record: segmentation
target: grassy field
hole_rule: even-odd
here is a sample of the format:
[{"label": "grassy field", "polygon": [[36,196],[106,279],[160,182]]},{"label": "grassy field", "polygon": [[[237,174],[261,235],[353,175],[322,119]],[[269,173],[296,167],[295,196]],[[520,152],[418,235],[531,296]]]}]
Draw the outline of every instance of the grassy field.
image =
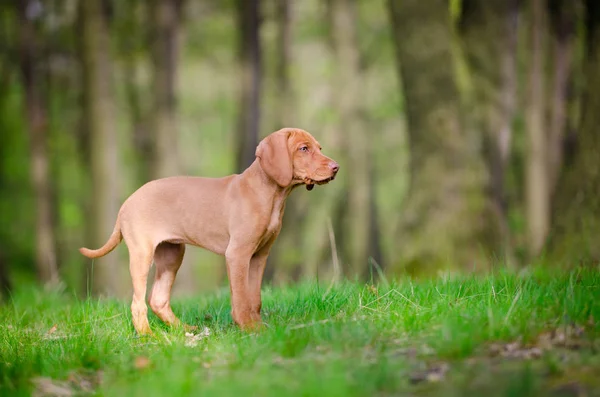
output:
[{"label": "grassy field", "polygon": [[482,278],[464,277],[415,282],[407,280],[376,285],[345,283],[331,287],[309,283],[277,289],[267,289],[264,294],[264,317],[269,327],[256,334],[245,334],[231,324],[228,290],[174,303],[174,310],[186,322],[200,326],[194,335],[166,328],[152,315],[153,337],[137,338],[130,323],[129,302],[102,300],[80,301],[64,293],[21,289],[0,312],[0,395],[27,395],[184,396],[188,395],[217,396],[382,396],[393,395],[462,396],[466,395],[505,396],[525,395],[556,396],[596,395],[600,389],[600,341],[596,319],[600,319],[600,276],[594,268],[553,275],[535,272],[520,276],[501,274]]}]

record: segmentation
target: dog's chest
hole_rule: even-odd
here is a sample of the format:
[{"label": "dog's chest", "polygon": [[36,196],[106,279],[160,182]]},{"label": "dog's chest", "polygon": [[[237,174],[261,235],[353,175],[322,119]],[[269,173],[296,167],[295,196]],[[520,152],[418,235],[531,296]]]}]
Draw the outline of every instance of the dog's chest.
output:
[{"label": "dog's chest", "polygon": [[273,235],[278,233],[281,228],[285,204],[285,197],[275,200],[269,219],[266,230],[267,235]]}]

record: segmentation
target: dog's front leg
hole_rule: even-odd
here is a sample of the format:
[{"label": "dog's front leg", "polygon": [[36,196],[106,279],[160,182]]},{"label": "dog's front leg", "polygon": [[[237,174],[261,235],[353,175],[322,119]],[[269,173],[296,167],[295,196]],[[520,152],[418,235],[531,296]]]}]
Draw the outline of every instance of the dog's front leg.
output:
[{"label": "dog's front leg", "polygon": [[227,248],[226,255],[227,269],[230,287],[232,311],[233,320],[242,328],[252,328],[256,325],[252,313],[252,301],[249,289],[249,266],[252,253],[231,246]]},{"label": "dog's front leg", "polygon": [[252,257],[250,261],[249,274],[249,290],[251,301],[251,306],[253,319],[258,322],[261,322],[261,318],[260,313],[262,304],[261,299],[261,286],[264,272],[266,265],[269,252],[259,252]]}]

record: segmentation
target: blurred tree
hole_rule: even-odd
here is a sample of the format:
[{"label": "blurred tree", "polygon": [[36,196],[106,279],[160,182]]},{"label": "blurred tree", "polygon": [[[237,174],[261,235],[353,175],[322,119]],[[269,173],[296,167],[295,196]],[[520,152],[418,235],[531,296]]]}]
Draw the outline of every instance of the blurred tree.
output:
[{"label": "blurred tree", "polygon": [[553,214],[553,226],[552,235],[547,247],[550,257],[556,260],[559,265],[597,264],[600,259],[600,246],[597,239],[600,234],[600,199],[598,195],[598,186],[600,186],[600,133],[598,127],[600,123],[600,58],[600,3],[595,0],[586,0],[586,40],[584,67],[585,84],[581,112],[581,126],[577,134],[577,143],[573,155],[565,159],[565,165],[560,177]]},{"label": "blurred tree", "polygon": [[552,46],[552,63],[553,69],[551,85],[549,126],[548,131],[548,162],[549,193],[553,195],[556,189],[558,178],[561,170],[564,148],[565,133],[567,126],[567,118],[569,89],[572,85],[572,71],[574,59],[574,48],[576,36],[577,12],[579,1],[575,0],[548,0]]},{"label": "blurred tree", "polygon": [[348,204],[348,213],[352,215],[347,217],[345,240],[341,245],[344,249],[343,263],[348,265],[345,270],[348,275],[364,274],[368,264],[371,239],[369,234],[371,223],[370,203],[372,199],[370,141],[365,130],[365,114],[363,102],[364,78],[361,72],[360,51],[358,46],[356,4],[356,0],[330,0],[331,30],[336,60],[336,106],[339,113],[339,127],[344,133],[344,140],[348,158],[343,175],[346,181]]},{"label": "blurred tree", "polygon": [[404,92],[408,122],[410,155],[410,186],[404,209],[400,240],[400,262],[412,273],[450,267],[471,268],[488,263],[491,226],[486,212],[489,206],[484,192],[486,180],[477,137],[468,129],[464,128],[460,106],[459,93],[455,82],[451,49],[451,33],[447,2],[440,0],[390,0],[389,3],[400,76]]},{"label": "blurred tree", "polygon": [[292,43],[292,29],[293,25],[292,12],[292,5],[290,0],[276,0],[277,34],[277,46],[276,44],[277,60],[276,76],[277,82],[277,90],[276,94],[278,98],[277,103],[279,110],[276,112],[278,117],[276,129],[287,127],[294,126],[294,96],[290,77],[292,53],[293,48]]},{"label": "blurred tree", "polygon": [[519,0],[462,0],[462,13],[459,25],[465,44],[465,51],[468,61],[471,91],[468,100],[469,112],[474,119],[475,126],[483,135],[483,144],[490,176],[490,190],[494,213],[501,240],[499,246],[505,259],[511,264],[512,254],[510,232],[508,221],[508,205],[505,181],[511,153],[512,127],[517,97],[516,86],[516,66],[517,22],[519,14]]},{"label": "blurred tree", "polygon": [[526,112],[527,124],[526,188],[526,197],[528,241],[528,248],[530,257],[537,255],[543,247],[548,233],[550,221],[550,202],[548,168],[548,139],[546,133],[545,119],[544,64],[546,29],[546,9],[544,0],[532,0],[530,12],[530,51],[529,74],[529,98]]},{"label": "blurred tree", "polygon": [[[295,100],[290,76],[291,72],[291,62],[294,46],[293,48],[292,32],[294,23],[292,5],[290,0],[275,0],[275,13],[277,32],[275,49],[276,67],[275,71],[276,89],[275,94],[276,98],[275,121],[274,131],[282,128],[295,126],[294,109]],[[302,267],[302,250],[298,240],[298,232],[302,227],[304,219],[302,211],[306,204],[307,195],[294,194],[287,200],[282,229],[268,261],[264,276],[265,281],[269,282],[275,279],[284,279],[291,274],[298,275]]]},{"label": "blurred tree", "polygon": [[[163,124],[155,125],[151,119],[164,118],[168,124],[168,108],[159,114],[149,111],[151,101],[156,104],[156,95],[144,95],[147,88],[140,83],[140,77],[147,66],[145,62],[149,51],[151,33],[157,31],[156,22],[150,24],[145,22],[145,16],[149,16],[148,20],[155,21],[153,12],[156,8],[156,1],[154,7],[150,7],[148,2],[140,0],[130,0],[128,1],[114,3],[116,17],[112,25],[115,27],[114,34],[117,38],[119,57],[122,61],[123,81],[122,81],[132,133],[131,140],[135,155],[137,183],[144,183],[152,179],[152,175],[154,160],[153,131],[156,136],[158,129],[164,130]],[[155,92],[159,81],[154,81]],[[165,150],[170,151],[170,144]],[[164,86],[164,78],[160,80]],[[154,125],[154,132],[150,127]],[[167,60],[160,63],[166,64]],[[164,37],[161,41],[167,41]],[[151,59],[156,61],[156,57]]]},{"label": "blurred tree", "polygon": [[[110,40],[105,9],[102,0],[88,0],[79,2],[79,8],[81,24],[81,52],[83,71],[84,117],[89,136],[89,150],[91,165],[91,216],[86,222],[90,230],[90,244],[98,248],[104,244],[112,232],[119,208],[117,182],[120,176],[118,168],[118,150],[114,106],[111,86],[112,76],[110,56]],[[93,281],[92,288],[94,293],[109,293],[119,295],[119,268],[117,255],[108,255],[97,260],[98,266],[93,267]]]},{"label": "blurred tree", "polygon": [[56,260],[56,247],[54,233],[52,195],[49,175],[50,171],[48,154],[47,85],[44,78],[47,74],[47,61],[43,44],[43,35],[40,31],[41,19],[45,11],[42,3],[30,0],[17,1],[20,21],[20,67],[24,94],[27,127],[30,141],[31,179],[35,196],[36,226],[36,266],[39,279],[44,283],[57,283],[59,278]]},{"label": "blurred tree", "polygon": [[153,0],[149,3],[152,14],[153,34],[151,44],[153,75],[153,92],[152,123],[154,148],[152,178],[158,178],[179,174],[179,161],[177,117],[176,100],[177,102],[176,87],[179,52],[181,0]]},{"label": "blurred tree", "polygon": [[255,160],[255,150],[258,143],[260,123],[260,108],[262,73],[262,55],[259,31],[261,23],[260,8],[260,0],[237,0],[237,12],[239,31],[239,50],[240,74],[241,78],[239,90],[240,97],[239,104],[238,134],[236,139],[237,147],[236,167],[237,172],[241,172]]}]

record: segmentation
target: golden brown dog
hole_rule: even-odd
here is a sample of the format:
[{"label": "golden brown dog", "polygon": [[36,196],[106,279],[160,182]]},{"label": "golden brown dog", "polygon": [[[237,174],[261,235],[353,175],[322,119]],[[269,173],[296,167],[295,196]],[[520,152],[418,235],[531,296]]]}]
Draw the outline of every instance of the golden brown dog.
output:
[{"label": "golden brown dog", "polygon": [[147,276],[153,260],[156,266],[155,279],[149,299],[150,308],[165,323],[175,325],[181,323],[170,307],[171,289],[185,252],[185,244],[192,244],[225,256],[230,286],[233,319],[241,328],[252,328],[261,324],[261,285],[263,273],[271,247],[280,232],[286,199],[293,188],[304,183],[309,191],[317,184],[323,184],[333,180],[339,169],[339,165],[321,153],[321,146],[308,132],[298,129],[286,128],[271,134],[261,141],[256,150],[256,160],[242,173],[220,178],[210,178],[181,176],[164,178],[148,182],[131,195],[120,208],[112,235],[102,248],[95,250],[81,248],[80,252],[91,259],[107,255],[124,239],[129,251],[133,296],[131,308],[134,327],[139,334],[151,334],[147,316],[147,307],[145,301]]}]

